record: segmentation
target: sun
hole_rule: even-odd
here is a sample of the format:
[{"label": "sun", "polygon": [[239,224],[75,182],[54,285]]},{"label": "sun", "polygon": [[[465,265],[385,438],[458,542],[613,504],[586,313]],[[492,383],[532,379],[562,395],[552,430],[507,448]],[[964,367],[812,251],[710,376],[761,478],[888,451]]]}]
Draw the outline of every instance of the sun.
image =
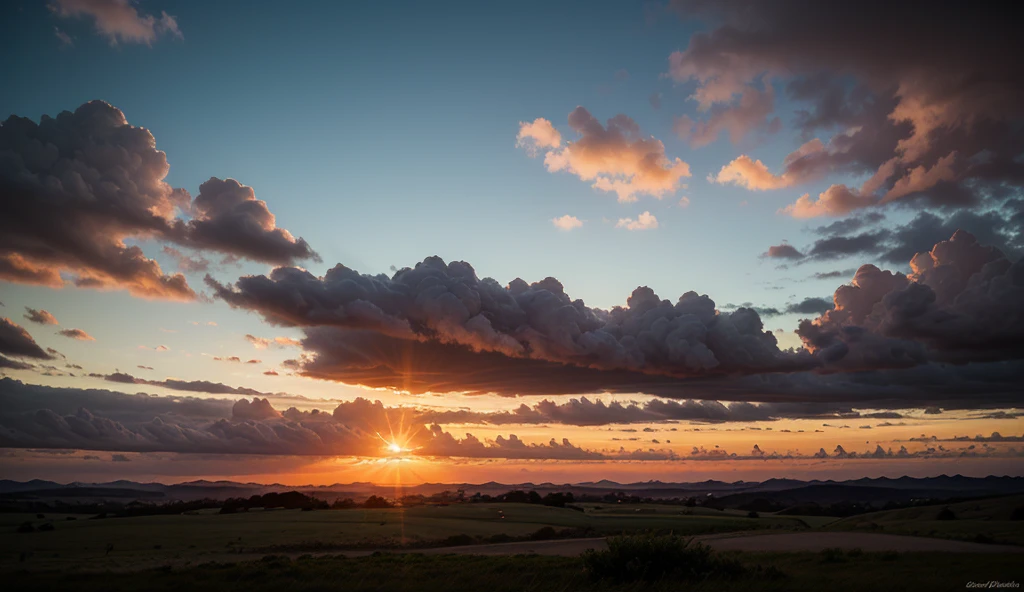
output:
[{"label": "sun", "polygon": [[386,446],[387,450],[392,453],[399,454],[406,451],[404,448],[395,442],[389,442]]}]

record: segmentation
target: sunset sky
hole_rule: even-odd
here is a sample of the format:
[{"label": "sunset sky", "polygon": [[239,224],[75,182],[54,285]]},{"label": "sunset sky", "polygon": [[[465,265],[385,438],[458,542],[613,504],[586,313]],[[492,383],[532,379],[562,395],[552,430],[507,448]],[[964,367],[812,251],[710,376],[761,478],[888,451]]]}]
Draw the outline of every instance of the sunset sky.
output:
[{"label": "sunset sky", "polygon": [[71,481],[224,479],[288,483],[678,481],[896,476],[1024,474],[1024,74],[1022,40],[1011,17],[932,6],[927,13],[875,3],[734,2],[296,3],[93,0],[13,0],[0,6],[0,374],[0,478]]}]

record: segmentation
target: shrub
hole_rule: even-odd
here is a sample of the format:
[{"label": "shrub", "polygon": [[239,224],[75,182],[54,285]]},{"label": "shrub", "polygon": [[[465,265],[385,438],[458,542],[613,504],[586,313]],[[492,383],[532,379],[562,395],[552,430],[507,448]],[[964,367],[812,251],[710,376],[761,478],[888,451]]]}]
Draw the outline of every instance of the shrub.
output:
[{"label": "shrub", "polygon": [[52,531],[56,529],[52,523],[43,523],[45,524],[41,524],[38,528],[38,531],[42,532],[47,531]]},{"label": "shrub", "polygon": [[822,561],[832,563],[845,562],[847,559],[842,548],[826,548],[821,551]]},{"label": "shrub", "polygon": [[1015,521],[1024,520],[1024,506],[1019,506],[1013,510],[1009,519]]},{"label": "shrub", "polygon": [[750,511],[747,516],[749,518],[759,518],[759,513],[755,511]]},{"label": "shrub", "polygon": [[35,528],[31,522],[24,522],[17,527],[16,530],[17,533],[27,533],[34,532]]},{"label": "shrub", "polygon": [[628,535],[608,538],[608,549],[602,551],[588,550],[582,557],[586,571],[595,579],[609,579],[622,582],[645,581],[657,581],[669,575],[685,579],[704,577],[716,573],[723,575],[738,575],[744,569],[736,560],[722,560],[707,546],[679,536]]},{"label": "shrub", "polygon": [[955,520],[956,518],[954,512],[947,507],[945,507],[936,515],[936,520]]},{"label": "shrub", "polygon": [[384,498],[374,495],[372,495],[364,502],[363,507],[367,509],[381,509],[394,507],[391,503]]},{"label": "shrub", "polygon": [[550,540],[555,538],[558,536],[558,532],[553,528],[549,526],[546,526],[539,529],[529,536],[533,540]]}]

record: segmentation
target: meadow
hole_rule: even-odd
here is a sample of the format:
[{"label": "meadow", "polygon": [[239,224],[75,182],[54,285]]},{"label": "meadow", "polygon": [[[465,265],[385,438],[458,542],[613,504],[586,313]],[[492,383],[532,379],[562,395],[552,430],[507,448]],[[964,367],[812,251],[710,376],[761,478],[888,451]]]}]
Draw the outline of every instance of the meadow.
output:
[{"label": "meadow", "polygon": [[1011,496],[941,505],[923,506],[861,514],[832,522],[825,526],[825,530],[879,532],[891,534],[934,537],[987,543],[1024,545],[1024,495]]},{"label": "meadow", "polygon": [[[215,510],[185,514],[96,519],[91,516],[55,514],[0,514],[0,569],[58,569],[87,566],[91,569],[118,569],[250,558],[264,554],[465,544],[475,542],[501,542],[538,537],[599,536],[629,531],[657,531],[691,535],[765,529],[802,530],[808,527],[799,517],[747,517],[747,513],[654,505],[613,506],[588,504],[583,511],[538,505],[501,503],[497,504],[459,504],[405,508],[326,510],[259,510],[234,514],[220,514]],[[24,523],[34,524],[35,532],[15,532]],[[53,524],[53,530],[38,530],[44,524]]]}]

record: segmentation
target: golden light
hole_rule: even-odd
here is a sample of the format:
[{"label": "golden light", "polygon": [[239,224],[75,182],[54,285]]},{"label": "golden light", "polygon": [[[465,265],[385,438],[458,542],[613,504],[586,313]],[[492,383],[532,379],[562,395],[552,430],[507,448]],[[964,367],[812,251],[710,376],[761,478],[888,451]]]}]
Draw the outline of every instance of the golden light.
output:
[{"label": "golden light", "polygon": [[403,447],[398,444],[394,442],[389,442],[391,443],[387,443],[387,448],[390,452],[395,454],[399,454],[405,451]]}]

